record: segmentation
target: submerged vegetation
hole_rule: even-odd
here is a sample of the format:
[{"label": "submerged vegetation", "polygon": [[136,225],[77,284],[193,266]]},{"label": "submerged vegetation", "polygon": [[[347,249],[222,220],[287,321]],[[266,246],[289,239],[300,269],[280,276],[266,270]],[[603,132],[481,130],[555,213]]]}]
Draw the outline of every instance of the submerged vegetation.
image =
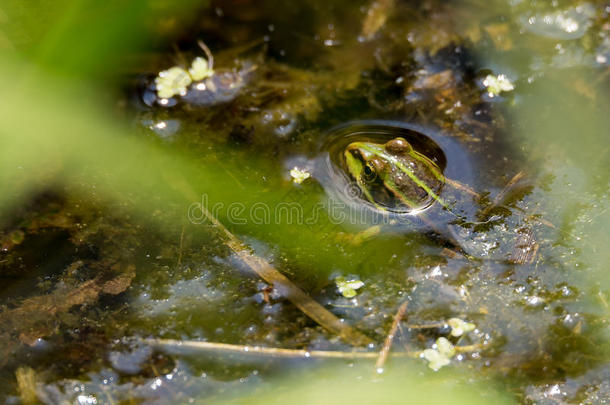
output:
[{"label": "submerged vegetation", "polygon": [[609,399],[608,174],[609,6],[593,1],[423,1],[376,0],[352,2],[184,1],[93,2],[77,0],[23,2],[10,0],[0,5],[0,75],[8,79],[1,88],[0,203],[0,397],[8,403],[305,402],[489,402],[600,403]]}]

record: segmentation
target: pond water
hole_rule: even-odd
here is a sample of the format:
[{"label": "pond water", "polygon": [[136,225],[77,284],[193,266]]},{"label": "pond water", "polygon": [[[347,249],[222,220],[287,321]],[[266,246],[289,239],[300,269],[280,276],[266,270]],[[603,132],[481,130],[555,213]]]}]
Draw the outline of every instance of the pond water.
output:
[{"label": "pond water", "polygon": [[[1,398],[8,403],[184,403],[246,401],[321,403],[430,401],[548,403],[605,403],[610,397],[608,352],[609,140],[610,6],[597,1],[365,1],[349,2],[236,0],[175,5],[171,2],[135,2],[133,8],[112,1],[92,15],[85,1],[66,2],[47,17],[53,22],[47,33],[27,19],[37,13],[12,2],[0,14],[10,16],[4,37],[10,45],[1,73],[19,78],[3,88],[2,177],[7,191],[0,201],[0,364]],[[396,137],[411,146],[391,149]],[[54,55],[71,44],[64,58]]]}]

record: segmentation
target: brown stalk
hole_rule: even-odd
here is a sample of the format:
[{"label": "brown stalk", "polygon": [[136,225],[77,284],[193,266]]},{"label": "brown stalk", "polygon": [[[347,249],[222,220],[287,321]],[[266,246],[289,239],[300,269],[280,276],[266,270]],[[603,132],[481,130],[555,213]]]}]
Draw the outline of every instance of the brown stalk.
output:
[{"label": "brown stalk", "polygon": [[[354,328],[343,322],[302,290],[264,259],[256,255],[250,248],[234,235],[203,206],[201,208],[203,214],[224,237],[223,243],[228,247],[255,273],[266,282],[276,288],[280,294],[292,303],[310,318],[329,331],[337,335],[347,342],[355,346],[363,346],[373,343],[371,339]],[[190,187],[182,181],[179,190],[188,198],[196,201],[197,197]],[[175,186],[180,182],[169,181]]]},{"label": "brown stalk", "polygon": [[404,316],[406,312],[408,305],[408,301],[404,301],[399,307],[395,316],[389,332],[386,338],[382,349],[379,353],[375,366],[376,371],[381,374],[389,353],[400,322]]},{"label": "brown stalk", "polygon": [[[143,343],[150,345],[156,348],[170,351],[179,350],[190,350],[208,353],[240,354],[249,357],[257,357],[288,358],[293,359],[297,358],[306,359],[313,358],[336,359],[374,359],[378,358],[378,352],[346,351],[312,350],[292,349],[245,345],[238,345],[215,342],[175,340],[176,339],[142,339]],[[390,357],[403,358],[417,358],[423,351],[409,351],[407,352],[394,352],[389,354]],[[461,353],[465,353],[483,349],[485,345],[479,344],[460,346],[455,347],[456,352]]]}]

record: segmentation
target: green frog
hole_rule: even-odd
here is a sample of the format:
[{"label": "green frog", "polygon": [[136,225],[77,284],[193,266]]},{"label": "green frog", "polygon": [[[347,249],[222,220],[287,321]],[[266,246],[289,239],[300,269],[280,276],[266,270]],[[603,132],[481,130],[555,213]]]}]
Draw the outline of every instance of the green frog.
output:
[{"label": "green frog", "polygon": [[412,145],[404,138],[397,137],[383,144],[367,141],[361,141],[350,143],[343,152],[347,171],[356,182],[363,195],[373,206],[382,211],[405,212],[412,212],[424,209],[437,202],[449,210],[448,206],[439,195],[446,181],[439,166],[428,157],[413,149]]},{"label": "green frog", "polygon": [[[443,236],[458,250],[454,252],[470,258],[459,239],[454,236],[455,232],[450,232],[450,227],[444,227],[428,218],[421,211],[435,203],[440,204],[448,213],[460,218],[462,225],[471,225],[484,224],[484,222],[469,222],[454,212],[440,196],[442,188],[446,185],[471,195],[479,200],[481,196],[465,185],[444,176],[440,167],[432,160],[423,154],[415,150],[405,138],[397,137],[384,143],[369,141],[358,141],[348,144],[343,153],[347,171],[357,184],[364,198],[377,209],[387,212],[419,214],[419,218],[432,229]],[[517,263],[531,263],[534,259],[538,246],[530,230],[526,228],[518,234],[508,260]],[[498,204],[494,202],[484,213]]]}]

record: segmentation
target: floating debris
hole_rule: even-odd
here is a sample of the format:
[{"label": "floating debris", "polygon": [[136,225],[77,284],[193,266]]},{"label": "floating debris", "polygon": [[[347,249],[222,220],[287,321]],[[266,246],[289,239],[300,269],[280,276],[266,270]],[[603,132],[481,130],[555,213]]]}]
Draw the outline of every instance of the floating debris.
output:
[{"label": "floating debris", "polygon": [[181,67],[175,66],[160,72],[158,76],[155,79],[155,83],[157,92],[157,96],[161,99],[167,99],[179,95],[186,95],[187,88],[193,81],[189,73]]},{"label": "floating debris", "polygon": [[340,276],[335,278],[335,282],[340,293],[346,298],[352,298],[357,295],[357,290],[364,286],[364,284],[361,280],[353,278],[354,279],[348,279],[342,276]]},{"label": "floating debris", "polygon": [[500,93],[514,90],[514,86],[507,77],[506,75],[502,74],[497,76],[491,75],[487,75],[483,81],[483,85],[487,88],[488,96],[493,97],[498,96]]},{"label": "floating debris", "polygon": [[200,81],[210,77],[214,74],[213,69],[208,64],[207,60],[201,57],[196,57],[188,71],[179,66],[175,66],[160,72],[155,79],[155,83],[157,92],[157,96],[161,99],[167,99],[177,95],[184,96],[187,94],[187,88],[191,83]]},{"label": "floating debris", "polygon": [[172,98],[176,96],[186,97],[189,93],[189,88],[193,84],[197,90],[215,89],[214,83],[207,83],[203,81],[215,77],[215,72],[213,68],[213,57],[210,50],[202,41],[197,41],[200,48],[205,52],[207,59],[203,57],[199,56],[194,59],[188,69],[178,66],[174,66],[166,70],[161,71],[154,80],[154,87],[159,104],[165,106],[173,106],[176,102],[172,102]]},{"label": "floating debris", "polygon": [[306,170],[305,169],[301,169],[295,166],[294,168],[290,170],[290,176],[291,176],[294,183],[299,184],[303,183],[306,179],[310,178],[311,174]]},{"label": "floating debris", "polygon": [[432,349],[427,349],[422,352],[421,357],[425,359],[429,362],[428,367],[434,371],[437,371],[441,368],[449,364],[450,364],[450,359],[455,355],[456,351],[454,345],[450,341],[443,337],[441,337],[436,340],[436,342]]}]

